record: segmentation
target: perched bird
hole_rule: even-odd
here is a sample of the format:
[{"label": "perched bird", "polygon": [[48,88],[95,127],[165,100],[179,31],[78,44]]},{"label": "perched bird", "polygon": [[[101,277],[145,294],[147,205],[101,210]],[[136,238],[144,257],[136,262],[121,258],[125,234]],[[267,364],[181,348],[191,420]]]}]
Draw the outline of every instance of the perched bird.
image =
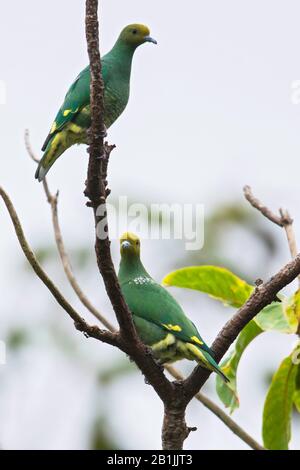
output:
[{"label": "perched bird", "polygon": [[[63,154],[69,147],[75,144],[87,143],[87,130],[91,125],[90,108],[90,69],[88,65],[78,76],[70,88],[52,126],[49,134],[42,148],[44,154],[38,166],[35,176],[41,182],[50,168],[59,156]],[[102,58],[102,72],[104,83],[104,122],[106,129],[112,125],[125,109],[129,98],[131,69],[133,56],[137,47],[147,42],[157,44],[156,40],[152,38],[148,27],[140,24],[133,24],[124,28],[111,51]]]},{"label": "perched bird", "polygon": [[155,358],[162,364],[173,362],[184,358],[197,361],[200,365],[219,374],[225,382],[230,381],[223,373],[214,359],[213,354],[201,337],[195,325],[188,319],[180,306],[167,290],[153,280],[144,267],[140,258],[140,240],[136,235],[126,232],[120,239],[121,260],[118,277],[123,295],[132,314],[136,329],[142,341],[152,348]]}]

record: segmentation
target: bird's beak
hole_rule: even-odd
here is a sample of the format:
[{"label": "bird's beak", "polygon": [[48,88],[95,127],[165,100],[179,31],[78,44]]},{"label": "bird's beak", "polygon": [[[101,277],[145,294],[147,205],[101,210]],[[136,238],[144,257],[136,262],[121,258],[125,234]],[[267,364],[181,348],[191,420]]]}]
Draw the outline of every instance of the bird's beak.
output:
[{"label": "bird's beak", "polygon": [[145,42],[149,42],[155,44],[157,44],[157,41],[153,38],[150,36],[145,36],[144,38]]},{"label": "bird's beak", "polygon": [[124,240],[121,244],[121,248],[126,250],[128,248],[131,246],[130,242],[129,242],[125,240],[125,242]]}]

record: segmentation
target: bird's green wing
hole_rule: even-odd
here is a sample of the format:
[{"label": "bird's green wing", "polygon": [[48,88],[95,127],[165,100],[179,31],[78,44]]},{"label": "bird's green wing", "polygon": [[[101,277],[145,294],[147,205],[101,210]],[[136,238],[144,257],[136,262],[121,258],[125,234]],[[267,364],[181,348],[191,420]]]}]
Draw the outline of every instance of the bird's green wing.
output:
[{"label": "bird's green wing", "polygon": [[[64,128],[67,123],[73,120],[76,115],[86,106],[90,104],[90,68],[88,65],[77,77],[66,94],[65,99],[53,123],[50,131],[41,150],[45,151],[49,142],[57,132]],[[105,85],[107,81],[108,69],[105,64],[105,58],[102,59],[102,73],[104,84]]]},{"label": "bird's green wing", "polygon": [[78,112],[85,106],[89,104],[90,100],[90,70],[87,66],[78,76],[73,83],[67,93],[64,101],[61,107],[58,112],[56,117],[53,123],[50,131],[42,148],[42,151],[46,150],[48,143],[54,135],[64,127],[67,123],[71,121]]},{"label": "bird's green wing", "polygon": [[138,278],[120,285],[127,303],[132,313],[138,317],[153,323],[166,331],[171,332],[174,336],[183,341],[192,343],[211,354],[210,350],[203,340],[194,324],[188,319],[180,306],[174,298],[161,286],[151,279],[147,278]]}]

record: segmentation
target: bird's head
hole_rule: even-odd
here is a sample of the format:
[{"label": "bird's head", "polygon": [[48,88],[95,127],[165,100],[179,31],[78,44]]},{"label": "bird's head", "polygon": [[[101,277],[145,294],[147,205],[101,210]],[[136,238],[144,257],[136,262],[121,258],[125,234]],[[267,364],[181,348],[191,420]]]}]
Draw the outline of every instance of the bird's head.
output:
[{"label": "bird's head", "polygon": [[120,248],[121,256],[131,256],[135,257],[136,256],[140,257],[140,239],[134,234],[129,232],[125,232],[120,239]]},{"label": "bird's head", "polygon": [[152,43],[157,44],[157,41],[150,36],[150,31],[148,27],[144,25],[140,24],[132,24],[125,27],[122,31],[119,37],[119,41],[120,41],[135,48],[147,42],[151,42]]}]

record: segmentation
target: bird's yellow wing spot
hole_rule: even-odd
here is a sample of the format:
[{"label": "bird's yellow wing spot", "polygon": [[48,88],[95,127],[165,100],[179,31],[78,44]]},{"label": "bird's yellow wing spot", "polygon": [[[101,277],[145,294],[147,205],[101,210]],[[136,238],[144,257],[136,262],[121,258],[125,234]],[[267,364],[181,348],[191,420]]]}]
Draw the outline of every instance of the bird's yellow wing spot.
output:
[{"label": "bird's yellow wing spot", "polygon": [[200,345],[203,345],[204,344],[198,337],[194,336],[192,336],[191,339],[194,343],[196,343]]},{"label": "bird's yellow wing spot", "polygon": [[71,113],[73,114],[77,113],[79,108],[77,107],[74,111],[71,109],[67,109],[63,111],[63,116],[66,117]]},{"label": "bird's yellow wing spot", "polygon": [[190,354],[190,359],[195,360],[205,367],[206,368],[210,369],[208,370],[213,370],[209,363],[202,352],[201,351],[201,350],[194,345],[190,343],[186,343],[186,347]]},{"label": "bird's yellow wing spot", "polygon": [[175,338],[172,334],[168,333],[164,339],[156,343],[151,346],[154,352],[155,351],[161,351],[165,350],[169,347],[175,343]]},{"label": "bird's yellow wing spot", "polygon": [[51,128],[50,133],[51,134],[55,132],[56,131],[57,125],[55,121],[54,121]]},{"label": "bird's yellow wing spot", "polygon": [[83,131],[82,127],[79,126],[73,123],[69,123],[69,125],[68,129],[75,134],[81,134]]},{"label": "bird's yellow wing spot", "polygon": [[171,331],[175,331],[179,332],[183,330],[182,329],[179,325],[165,324],[163,324],[163,326],[167,329]]}]

